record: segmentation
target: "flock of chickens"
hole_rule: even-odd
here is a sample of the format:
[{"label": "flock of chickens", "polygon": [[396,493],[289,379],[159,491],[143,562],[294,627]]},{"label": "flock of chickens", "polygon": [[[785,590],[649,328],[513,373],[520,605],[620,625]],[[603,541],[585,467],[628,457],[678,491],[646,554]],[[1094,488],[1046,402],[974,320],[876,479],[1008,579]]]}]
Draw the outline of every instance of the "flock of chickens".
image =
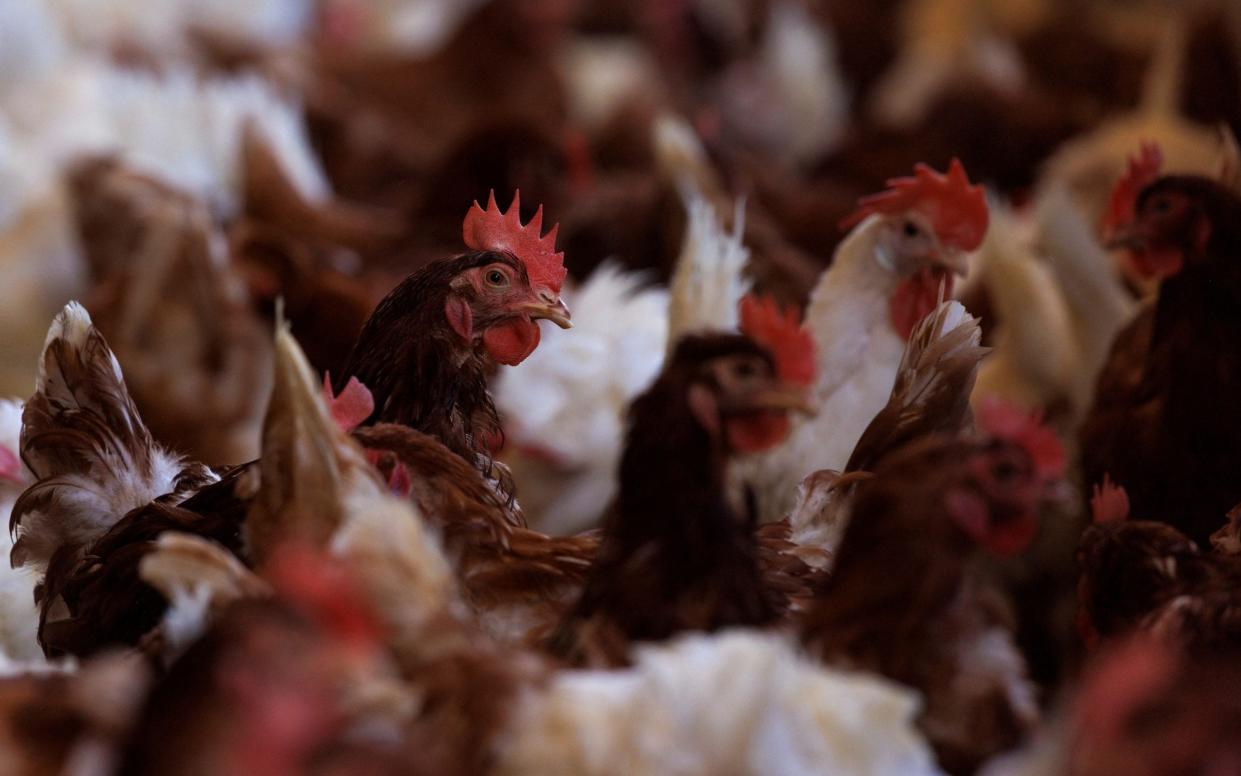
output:
[{"label": "flock of chickens", "polygon": [[984,774],[988,776],[1241,774],[1241,148],[1241,7],[1223,1],[805,0],[247,0],[3,0],[0,12],[0,388],[21,397],[0,401],[0,502],[10,524],[0,585],[0,774]]}]

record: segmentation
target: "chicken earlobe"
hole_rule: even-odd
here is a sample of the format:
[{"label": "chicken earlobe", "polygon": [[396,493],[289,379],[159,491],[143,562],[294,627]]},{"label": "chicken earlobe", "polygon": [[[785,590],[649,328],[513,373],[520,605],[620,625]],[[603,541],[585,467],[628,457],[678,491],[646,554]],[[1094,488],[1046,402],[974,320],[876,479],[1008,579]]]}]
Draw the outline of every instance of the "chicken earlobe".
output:
[{"label": "chicken earlobe", "polygon": [[118,362],[82,305],[71,301],[54,320],[46,340],[35,392],[25,406],[21,438],[22,458],[37,480],[16,502],[9,527],[18,533],[10,558],[14,567],[31,565],[43,571],[54,553],[64,545],[85,545],[100,537],[129,511],[164,496],[176,503],[181,496],[220,478],[201,463],[187,461],[157,444],[145,426],[128,392]]}]

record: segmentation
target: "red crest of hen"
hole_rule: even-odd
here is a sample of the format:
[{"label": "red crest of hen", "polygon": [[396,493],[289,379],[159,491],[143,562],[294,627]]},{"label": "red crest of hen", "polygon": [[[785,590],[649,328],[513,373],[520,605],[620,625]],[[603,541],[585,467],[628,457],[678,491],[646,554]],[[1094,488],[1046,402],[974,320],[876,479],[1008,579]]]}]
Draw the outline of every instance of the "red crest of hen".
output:
[{"label": "red crest of hen", "polygon": [[914,176],[887,180],[888,190],[862,198],[856,211],[841,222],[841,228],[850,228],[872,214],[894,214],[912,210],[919,211],[927,217],[941,243],[965,251],[975,250],[982,242],[987,230],[989,215],[985,194],[980,185],[971,185],[963,165],[957,158],[953,158],[947,172],[942,175],[923,163],[915,165]]},{"label": "red crest of hen", "polygon": [[999,399],[990,398],[977,409],[976,416],[979,426],[988,434],[1013,442],[1026,450],[1040,476],[1047,480],[1058,478],[1065,472],[1066,454],[1063,446],[1053,431],[1042,424],[1038,413],[1031,413]]},{"label": "red crest of hen", "polygon": [[816,371],[814,339],[810,332],[801,326],[800,313],[792,306],[782,312],[774,298],[748,295],[739,303],[740,329],[751,339],[769,350],[775,360],[777,374],[782,381],[804,386],[809,385],[814,379]]},{"label": "red crest of hen", "polygon": [[1118,228],[1132,220],[1139,193],[1158,177],[1163,158],[1161,150],[1157,143],[1143,142],[1139,154],[1129,158],[1126,172],[1116,183],[1110,196],[1109,204],[1102,225],[1105,236],[1109,236]]},{"label": "red crest of hen", "polygon": [[341,644],[364,653],[378,644],[382,636],[379,621],[356,582],[342,565],[324,553],[309,546],[290,544],[280,548],[265,568],[264,574],[276,592],[312,621],[339,640]]},{"label": "red crest of hen", "polygon": [[525,266],[532,285],[546,287],[558,295],[567,272],[563,262],[563,252],[555,251],[555,241],[558,230],[558,223],[545,235],[541,234],[543,213],[541,204],[529,224],[522,225],[520,219],[520,191],[516,191],[507,212],[502,212],[497,205],[493,190],[489,194],[487,207],[484,211],[475,200],[463,223],[463,236],[465,244],[472,250],[506,251],[517,257]]}]

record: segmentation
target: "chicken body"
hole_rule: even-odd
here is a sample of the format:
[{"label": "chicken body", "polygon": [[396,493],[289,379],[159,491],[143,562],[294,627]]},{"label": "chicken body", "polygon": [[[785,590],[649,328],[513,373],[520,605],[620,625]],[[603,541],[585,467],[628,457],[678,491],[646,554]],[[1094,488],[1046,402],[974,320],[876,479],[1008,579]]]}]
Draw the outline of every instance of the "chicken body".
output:
[{"label": "chicken body", "polygon": [[731,625],[763,625],[773,622],[787,604],[764,582],[749,507],[734,503],[726,483],[728,458],[749,445],[769,445],[783,436],[783,408],[767,402],[778,396],[770,354],[749,339],[735,335],[688,336],[679,343],[661,377],[631,407],[631,426],[620,468],[621,488],[618,507],[605,524],[603,542],[582,596],[557,635],[553,648],[579,661],[613,663],[625,661],[628,641],[663,640],[682,630],[714,630]]},{"label": "chicken body", "polygon": [[1136,225],[1142,260],[1164,274],[1158,298],[1118,335],[1099,380],[1093,407],[1080,432],[1084,483],[1101,482],[1106,474],[1128,491],[1133,518],[1169,521],[1202,547],[1224,522],[1226,513],[1241,500],[1241,485],[1234,474],[1241,469],[1241,450],[1236,441],[1241,429],[1241,408],[1234,399],[1241,391],[1241,226],[1241,199],[1222,186],[1204,178],[1174,176],[1161,179],[1142,191]]},{"label": "chicken body", "polygon": [[792,507],[800,481],[810,473],[825,469],[842,470],[865,428],[886,403],[892,389],[905,344],[890,322],[888,301],[901,281],[899,275],[881,264],[876,251],[886,225],[881,217],[874,217],[860,224],[838,248],[831,267],[824,273],[813,292],[806,313],[806,327],[813,333],[817,350],[818,376],[810,394],[818,416],[796,424],[785,444],[744,464],[742,469],[755,491],[762,521],[781,519]]},{"label": "chicken body", "polygon": [[1025,674],[1025,664],[1011,637],[1012,627],[994,583],[981,570],[982,547],[999,554],[1021,549],[1032,535],[1040,488],[1029,456],[1010,442],[932,437],[920,439],[886,458],[876,471],[876,478],[861,485],[830,577],[806,615],[803,636],[811,650],[832,663],[873,671],[922,690],[927,702],[919,721],[947,770],[969,772],[988,756],[1014,745],[1038,717],[1034,691]]}]

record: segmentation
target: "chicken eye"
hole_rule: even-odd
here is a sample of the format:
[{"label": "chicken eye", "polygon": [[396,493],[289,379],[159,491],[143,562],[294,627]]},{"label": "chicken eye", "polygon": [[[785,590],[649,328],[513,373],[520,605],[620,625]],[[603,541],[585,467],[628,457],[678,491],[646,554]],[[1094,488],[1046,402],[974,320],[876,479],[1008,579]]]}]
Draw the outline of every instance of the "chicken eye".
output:
[{"label": "chicken eye", "polygon": [[734,374],[739,377],[744,378],[749,378],[754,377],[757,373],[757,369],[754,363],[747,361],[743,361],[737,363],[734,367]]},{"label": "chicken eye", "polygon": [[1171,203],[1169,199],[1165,197],[1157,197],[1152,203],[1153,210],[1158,214],[1167,214],[1171,209]]},{"label": "chicken eye", "polygon": [[911,221],[905,221],[902,230],[904,235],[910,238],[917,237],[920,233],[920,231],[916,224]]},{"label": "chicken eye", "polygon": [[1005,482],[1013,479],[1019,474],[1019,470],[1016,464],[1009,460],[1002,460],[995,463],[992,468],[991,474],[997,482]]},{"label": "chicken eye", "polygon": [[504,273],[497,269],[492,269],[486,273],[485,278],[488,284],[495,287],[502,287],[508,285],[508,278]]}]

